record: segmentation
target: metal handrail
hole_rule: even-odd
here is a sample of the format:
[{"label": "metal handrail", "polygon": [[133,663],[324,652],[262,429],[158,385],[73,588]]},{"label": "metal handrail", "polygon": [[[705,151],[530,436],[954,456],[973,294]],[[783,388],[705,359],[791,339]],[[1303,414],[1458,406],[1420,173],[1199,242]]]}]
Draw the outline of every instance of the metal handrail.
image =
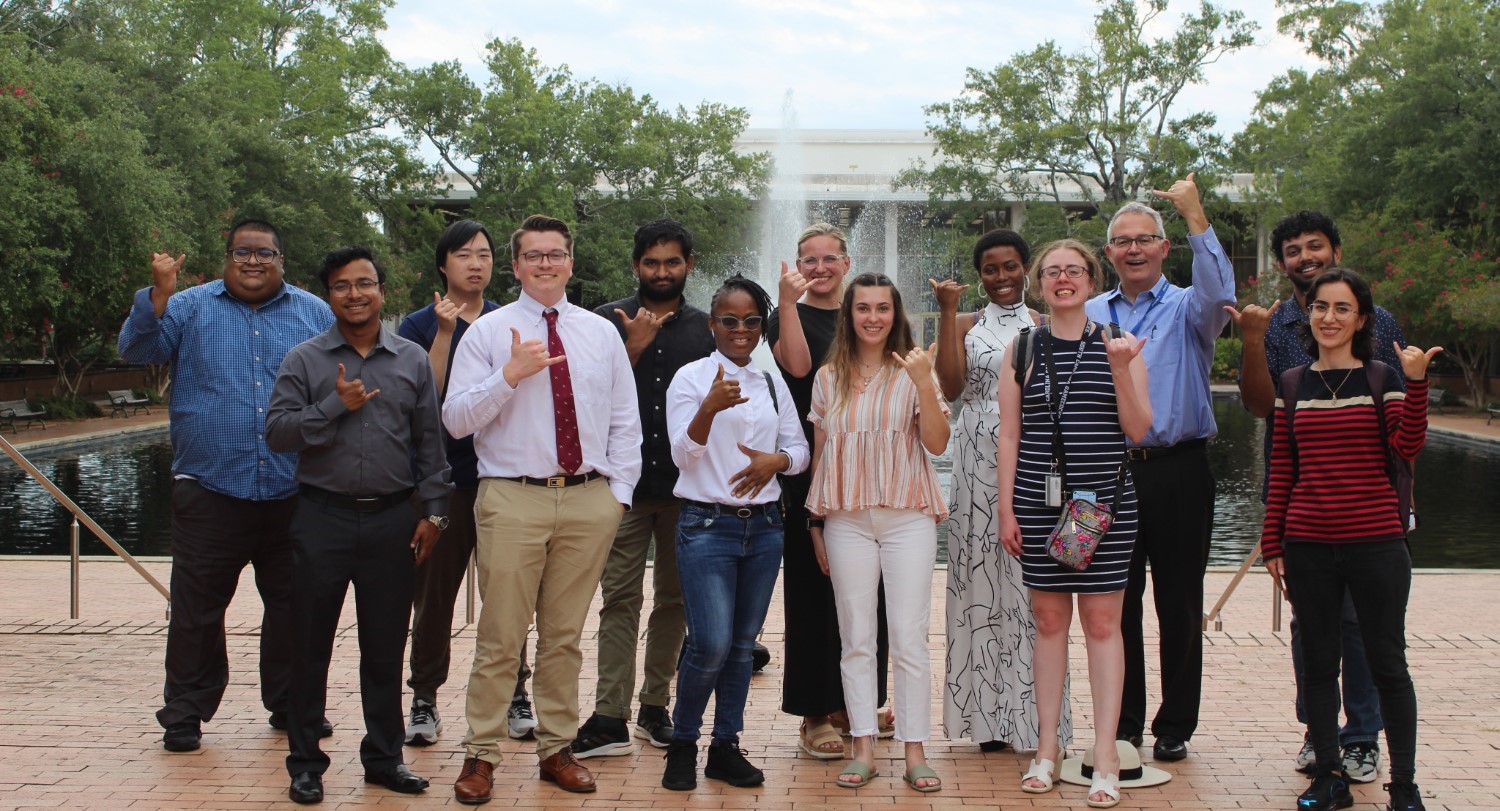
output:
[{"label": "metal handrail", "polygon": [[170,592],[107,532],[37,468],[6,439],[0,435],[0,448],[19,466],[72,514],[70,561],[70,618],[79,619],[80,581],[79,527],[80,522],[117,555],[127,563],[170,604]]},{"label": "metal handrail", "polygon": [[[1222,630],[1223,622],[1220,616],[1222,610],[1260,554],[1259,544],[1255,544],[1251,549],[1224,591],[1210,610],[1203,613],[1202,630],[1208,630],[1211,623],[1214,630]],[[1282,596],[1280,588],[1273,578],[1272,583],[1272,632],[1281,631],[1281,604]]]}]

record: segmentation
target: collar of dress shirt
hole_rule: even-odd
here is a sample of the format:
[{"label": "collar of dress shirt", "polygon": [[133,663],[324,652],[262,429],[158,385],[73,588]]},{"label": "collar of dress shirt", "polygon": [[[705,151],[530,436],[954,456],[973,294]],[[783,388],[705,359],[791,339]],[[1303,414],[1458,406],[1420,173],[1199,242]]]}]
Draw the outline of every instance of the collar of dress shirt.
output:
[{"label": "collar of dress shirt", "polygon": [[519,295],[516,302],[520,307],[522,313],[533,326],[539,324],[543,321],[545,310],[554,308],[558,313],[560,321],[566,317],[572,306],[565,297],[559,300],[556,305],[549,307],[542,304],[523,291]]},{"label": "collar of dress shirt", "polygon": [[[685,296],[680,296],[677,305],[673,310],[669,318],[665,319],[662,323],[671,323],[677,321],[685,309],[689,306],[686,300]],[[631,318],[635,318],[644,307],[644,302],[638,291],[633,297],[627,313]]]},{"label": "collar of dress shirt", "polygon": [[[217,279],[210,284],[217,285],[210,290],[210,295],[226,297],[247,306],[252,306],[239,299],[230,292],[222,279]],[[263,307],[285,298],[290,295],[289,287],[284,278],[278,292],[269,299],[259,303],[258,307]]]},{"label": "collar of dress shirt", "polygon": [[740,379],[747,379],[760,374],[760,370],[756,367],[753,357],[744,367],[740,366],[715,349],[709,356],[709,360],[713,363],[721,364],[725,371],[725,376]]},{"label": "collar of dress shirt", "polygon": [[1136,302],[1132,303],[1124,297],[1122,289],[1118,286],[1104,294],[1106,301],[1123,300],[1132,306],[1137,306],[1145,292],[1150,293],[1153,299],[1159,299],[1164,294],[1166,289],[1171,283],[1163,272],[1155,284],[1148,290],[1137,296]]},{"label": "collar of dress shirt", "polygon": [[[313,339],[320,349],[331,350],[344,346],[351,346],[336,322],[321,335]],[[382,350],[395,355],[395,351],[389,346],[393,337],[386,325],[382,323],[376,336],[376,340],[371,352]]]}]

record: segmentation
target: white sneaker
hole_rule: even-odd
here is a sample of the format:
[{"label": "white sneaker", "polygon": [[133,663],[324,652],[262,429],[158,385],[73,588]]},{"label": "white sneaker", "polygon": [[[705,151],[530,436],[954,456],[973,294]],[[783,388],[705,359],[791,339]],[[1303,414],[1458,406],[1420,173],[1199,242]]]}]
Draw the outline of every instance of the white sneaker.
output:
[{"label": "white sneaker", "polygon": [[414,700],[410,709],[410,719],[406,731],[406,744],[412,746],[426,746],[435,744],[442,729],[442,722],[433,703],[422,700]]},{"label": "white sneaker", "polygon": [[1344,746],[1342,750],[1342,766],[1349,779],[1357,783],[1368,783],[1376,780],[1380,766],[1380,751],[1377,744],[1356,742]]},{"label": "white sneaker", "polygon": [[1310,733],[1305,733],[1301,749],[1295,760],[1295,770],[1300,773],[1309,774],[1314,773],[1316,765],[1316,753],[1310,737]]},{"label": "white sneaker", "polygon": [[508,736],[513,739],[520,740],[534,739],[534,731],[538,725],[533,713],[531,702],[527,697],[513,699],[507,714]]}]

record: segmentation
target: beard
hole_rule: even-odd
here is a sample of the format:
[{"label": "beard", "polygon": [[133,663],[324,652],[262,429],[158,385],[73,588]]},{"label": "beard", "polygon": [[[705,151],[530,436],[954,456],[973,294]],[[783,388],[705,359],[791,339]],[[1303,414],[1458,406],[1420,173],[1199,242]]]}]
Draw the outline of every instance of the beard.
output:
[{"label": "beard", "polygon": [[657,302],[670,302],[677,301],[681,296],[685,287],[685,278],[664,287],[656,287],[649,284],[644,280],[639,281],[638,294],[641,298]]}]

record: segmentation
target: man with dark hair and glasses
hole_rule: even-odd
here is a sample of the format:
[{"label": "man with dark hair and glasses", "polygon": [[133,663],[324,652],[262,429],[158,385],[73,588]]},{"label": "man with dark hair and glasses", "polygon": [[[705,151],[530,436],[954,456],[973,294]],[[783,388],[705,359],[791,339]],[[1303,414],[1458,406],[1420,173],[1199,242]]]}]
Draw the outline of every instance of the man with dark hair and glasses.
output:
[{"label": "man with dark hair and glasses", "polygon": [[416,569],[423,567],[447,524],[450,469],[445,457],[436,384],[425,350],[393,333],[381,323],[385,276],[369,250],[355,245],[328,253],[318,274],[336,318],[335,326],[292,349],[282,364],[267,414],[266,434],[272,449],[298,454],[296,472],[301,496],[290,528],[293,541],[293,606],[298,620],[286,767],[291,776],[290,799],[301,804],[323,800],[322,776],[331,761],[318,745],[318,725],[325,709],[329,665],[347,590],[353,585],[357,609],[360,696],[367,730],[359,749],[365,780],[408,795],[424,791],[429,783],[404,766],[401,679]]},{"label": "man with dark hair and glasses", "polygon": [[571,748],[578,758],[628,754],[634,750],[627,727],[636,672],[636,657],[646,560],[654,545],[653,602],[647,625],[642,685],[634,735],[657,748],[670,746],[674,734],[668,710],[672,683],[685,632],[685,619],[675,553],[676,529],[682,502],[673,495],[679,472],[672,460],[666,417],[666,394],[674,376],[684,365],[708,356],[715,348],[705,312],[687,303],[682,291],[694,264],[693,237],[681,223],[659,219],[639,227],[633,236],[632,271],[639,284],[635,295],[596,308],[595,313],[609,320],[620,334],[633,369],[642,434],[643,469],[631,509],[621,521],[601,577],[603,603],[599,613],[598,676],[594,714],[580,728]]},{"label": "man with dark hair and glasses", "polygon": [[[266,411],[279,367],[290,348],[326,330],[335,320],[326,302],[284,282],[282,243],[274,227],[261,220],[238,222],[227,234],[221,279],[177,292],[176,282],[186,257],[154,252],[151,259],[153,285],[138,291],[118,339],[119,355],[130,363],[171,364],[170,427],[173,451],[171,608],[166,649],[164,705],[157,713],[165,749],[176,752],[197,750],[201,741],[201,724],[214,718],[229,679],[224,616],[245,565],[253,564],[264,611],[260,642],[261,697],[274,728],[286,730],[293,655],[291,592],[292,549],[287,529],[296,503],[295,455],[272,451],[263,437]],[[326,720],[321,722],[321,735],[333,734]]]},{"label": "man with dark hair and glasses", "polygon": [[[1270,460],[1272,439],[1271,416],[1283,372],[1313,362],[1299,337],[1301,326],[1310,323],[1306,293],[1318,275],[1341,264],[1342,250],[1340,233],[1333,219],[1320,212],[1304,209],[1281,219],[1273,228],[1270,241],[1275,264],[1291,282],[1291,296],[1267,309],[1251,303],[1232,315],[1239,327],[1244,345],[1239,390],[1245,409],[1267,421],[1264,442],[1266,459]],[[1375,781],[1380,767],[1379,737],[1384,725],[1377,692],[1364,651],[1364,644],[1352,599],[1346,593],[1342,611],[1341,630],[1342,652],[1341,684],[1345,723],[1338,733],[1343,768],[1352,781],[1364,783]],[[1304,675],[1301,624],[1294,613],[1291,622],[1291,648],[1296,685],[1295,714],[1304,727],[1304,740],[1293,765],[1300,772],[1312,774],[1317,764],[1310,735],[1306,731],[1306,715],[1302,688]],[[1395,345],[1407,346],[1407,339],[1392,315],[1383,308],[1374,306],[1375,358],[1399,372],[1403,369]],[[1270,472],[1268,463],[1261,498],[1265,500]]]},{"label": "man with dark hair and glasses", "polygon": [[454,791],[459,803],[488,803],[506,737],[506,716],[530,622],[538,623],[533,690],[538,726],[535,732],[540,778],[570,792],[595,792],[595,778],[570,751],[578,727],[581,636],[595,588],[641,472],[641,431],[631,364],[615,328],[602,317],[567,302],[566,289],[573,272],[572,236],[565,222],[534,214],[512,235],[513,270],[522,287],[518,300],[474,322],[454,356],[443,420],[453,437],[474,436],[479,484],[475,506],[476,554],[483,603],[467,695],[465,757]]},{"label": "man with dark hair and glasses", "polygon": [[1119,278],[1118,287],[1087,302],[1086,313],[1094,322],[1113,323],[1143,340],[1153,424],[1141,442],[1129,442],[1130,471],[1137,491],[1139,528],[1126,591],[1122,621],[1126,674],[1118,736],[1139,745],[1146,725],[1146,691],[1143,634],[1143,599],[1149,562],[1160,643],[1161,703],[1151,725],[1156,760],[1175,761],[1188,756],[1187,742],[1197,729],[1201,696],[1203,588],[1211,537],[1216,485],[1208,464],[1207,444],[1217,433],[1209,385],[1215,342],[1230,318],[1223,308],[1235,304],[1235,273],[1204,212],[1193,173],[1154,195],[1172,202],[1187,225],[1193,258],[1191,286],[1178,288],[1163,276],[1162,265],[1171,248],[1159,212],[1136,201],[1122,206],[1109,221],[1106,254]]}]

